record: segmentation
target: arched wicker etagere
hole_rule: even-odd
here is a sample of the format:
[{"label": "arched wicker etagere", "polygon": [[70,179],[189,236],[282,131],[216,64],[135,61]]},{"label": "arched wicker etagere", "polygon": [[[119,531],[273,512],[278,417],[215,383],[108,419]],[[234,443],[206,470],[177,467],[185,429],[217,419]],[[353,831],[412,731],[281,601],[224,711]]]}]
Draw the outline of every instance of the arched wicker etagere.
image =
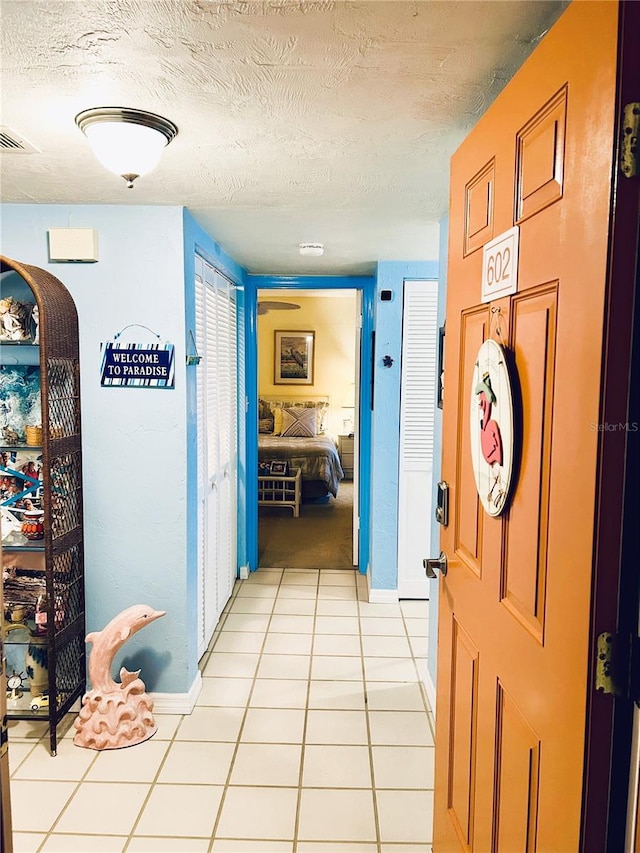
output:
[{"label": "arched wicker etagere", "polygon": [[[2,620],[8,676],[24,676],[24,683],[7,692],[7,718],[48,720],[52,755],[57,751],[57,725],[86,688],[82,469],[78,324],[76,306],[67,288],[48,271],[0,256],[0,312],[13,308],[19,320],[0,328],[0,423],[0,465],[2,521],[4,604]],[[37,396],[23,425],[20,415],[21,379]],[[25,510],[40,514],[40,538],[31,539]],[[22,473],[33,460],[40,469],[36,487]]]}]

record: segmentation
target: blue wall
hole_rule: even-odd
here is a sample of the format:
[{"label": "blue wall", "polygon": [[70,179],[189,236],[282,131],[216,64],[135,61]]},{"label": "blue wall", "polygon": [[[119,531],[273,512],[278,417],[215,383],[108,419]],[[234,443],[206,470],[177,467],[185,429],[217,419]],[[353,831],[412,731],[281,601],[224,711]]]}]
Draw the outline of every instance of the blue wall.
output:
[{"label": "blue wall", "polygon": [[[393,590],[397,588],[398,567],[397,560],[398,534],[398,478],[400,423],[400,382],[402,338],[403,286],[405,280],[435,279],[438,275],[438,261],[412,262],[386,262],[377,263],[375,317],[374,388],[370,465],[371,469],[371,588]],[[381,301],[380,296],[382,290],[392,290],[391,301]],[[391,367],[384,367],[384,358],[387,354],[394,360]]]},{"label": "blue wall", "polygon": [[[67,286],[76,303],[79,319],[83,441],[86,594],[87,631],[100,630],[114,615],[132,604],[146,603],[168,614],[131,638],[114,662],[131,670],[139,668],[149,691],[185,693],[196,678],[195,631],[192,602],[192,584],[187,585],[187,516],[185,331],[183,218],[181,207],[26,205],[4,205],[1,209],[3,255],[47,269]],[[107,388],[100,387],[100,345],[130,324],[142,324],[153,331],[136,326],[124,331],[122,342],[158,342],[153,333],[175,345],[175,389]],[[47,230],[52,227],[92,227],[99,231],[99,259],[98,263],[48,263]]]}]

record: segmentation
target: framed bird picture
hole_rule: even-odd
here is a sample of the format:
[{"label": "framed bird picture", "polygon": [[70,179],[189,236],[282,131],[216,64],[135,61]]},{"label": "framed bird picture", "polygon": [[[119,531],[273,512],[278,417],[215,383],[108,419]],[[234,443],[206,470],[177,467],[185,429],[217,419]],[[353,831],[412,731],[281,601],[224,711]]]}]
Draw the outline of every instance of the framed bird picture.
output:
[{"label": "framed bird picture", "polygon": [[315,331],[300,331],[276,330],[274,350],[275,354],[274,384],[299,385],[314,385],[314,377]]}]

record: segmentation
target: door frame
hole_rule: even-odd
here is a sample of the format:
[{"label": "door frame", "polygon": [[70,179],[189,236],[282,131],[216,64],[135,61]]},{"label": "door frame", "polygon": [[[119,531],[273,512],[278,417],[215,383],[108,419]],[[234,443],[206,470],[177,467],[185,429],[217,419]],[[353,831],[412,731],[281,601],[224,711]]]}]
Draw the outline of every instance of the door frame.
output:
[{"label": "door frame", "polygon": [[359,460],[354,460],[359,467],[359,507],[360,529],[358,569],[364,575],[369,562],[370,466],[360,464],[360,459],[370,459],[371,439],[371,403],[372,365],[368,352],[368,344],[373,330],[375,291],[375,278],[371,276],[290,276],[248,274],[245,279],[245,405],[246,467],[245,473],[246,507],[245,521],[246,525],[247,559],[249,570],[254,572],[258,567],[258,509],[257,478],[250,476],[249,472],[257,471],[258,459],[258,405],[257,296],[259,290],[356,290],[362,293],[362,319],[359,386]]},{"label": "door frame", "polygon": [[[600,451],[594,561],[583,800],[582,851],[589,853],[622,849],[628,799],[633,722],[633,702],[595,691],[596,638],[604,631],[637,634],[639,598],[637,574],[637,556],[640,543],[637,515],[640,491],[637,479],[639,423],[638,386],[640,379],[640,355],[638,343],[640,320],[635,298],[639,282],[640,174],[627,179],[620,170],[620,145],[614,140],[607,304],[602,346],[604,350],[600,425],[616,425],[616,429],[599,429]],[[637,62],[637,34],[640,30],[640,3],[623,0],[619,3],[617,100],[615,127],[620,129],[623,104],[640,99],[640,68]]]}]

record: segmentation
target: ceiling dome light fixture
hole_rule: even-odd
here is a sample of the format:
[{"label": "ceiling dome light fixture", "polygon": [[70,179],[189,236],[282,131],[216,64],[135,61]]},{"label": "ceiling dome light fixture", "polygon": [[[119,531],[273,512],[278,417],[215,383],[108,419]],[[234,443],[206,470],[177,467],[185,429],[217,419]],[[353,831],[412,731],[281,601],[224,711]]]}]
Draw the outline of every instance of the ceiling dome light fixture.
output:
[{"label": "ceiling dome light fixture", "polygon": [[75,118],[76,124],[85,135],[96,157],[106,169],[125,178],[128,188],[132,188],[135,179],[150,172],[158,165],[164,148],[174,139],[178,132],[177,126],[167,119],[150,112],[120,107],[102,107],[89,109],[79,113]]},{"label": "ceiling dome light fixture", "polygon": [[316,242],[314,243],[299,243],[299,251],[300,255],[309,256],[322,256],[324,252],[324,244]]}]

